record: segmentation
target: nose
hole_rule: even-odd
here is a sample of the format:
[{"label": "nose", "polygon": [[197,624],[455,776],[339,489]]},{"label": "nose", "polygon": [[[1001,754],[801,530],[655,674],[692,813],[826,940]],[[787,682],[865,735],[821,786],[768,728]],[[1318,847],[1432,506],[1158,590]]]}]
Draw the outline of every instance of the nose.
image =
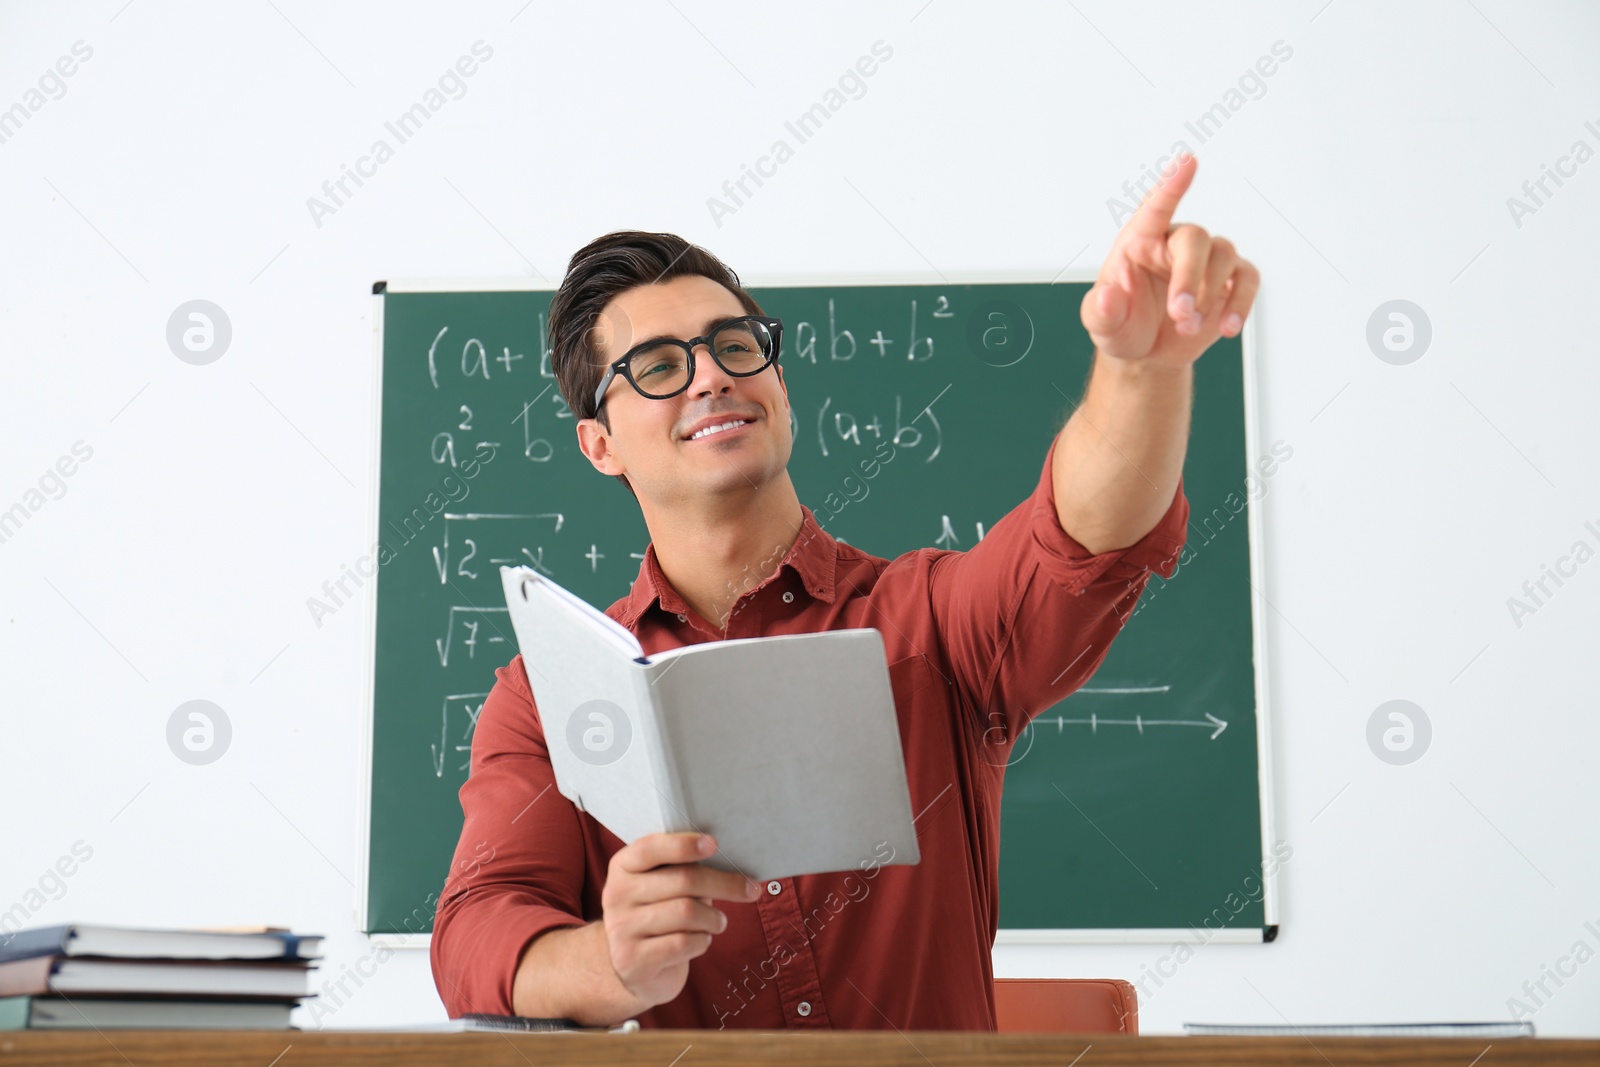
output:
[{"label": "nose", "polygon": [[696,397],[713,393],[724,393],[731,389],[736,379],[727,373],[712,356],[708,341],[695,346],[695,362],[694,375],[687,392],[690,397]]}]

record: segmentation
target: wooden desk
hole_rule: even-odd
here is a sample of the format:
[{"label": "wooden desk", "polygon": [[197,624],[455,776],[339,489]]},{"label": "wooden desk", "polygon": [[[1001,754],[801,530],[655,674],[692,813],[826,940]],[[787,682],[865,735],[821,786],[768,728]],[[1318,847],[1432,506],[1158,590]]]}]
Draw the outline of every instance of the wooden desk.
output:
[{"label": "wooden desk", "polygon": [[1516,1039],[1498,1040],[1359,1038],[1292,1038],[1148,1037],[992,1034],[965,1032],[872,1032],[801,1034],[777,1032],[651,1031],[633,1034],[422,1034],[340,1031],[130,1031],[0,1032],[0,1067],[25,1064],[55,1067],[196,1067],[330,1067],[334,1065],[504,1067],[622,1064],[650,1067],[765,1064],[828,1067],[899,1065],[912,1067],[1045,1067],[1128,1065],[1294,1065],[1302,1067],[1594,1067],[1600,1063],[1600,1040]]}]

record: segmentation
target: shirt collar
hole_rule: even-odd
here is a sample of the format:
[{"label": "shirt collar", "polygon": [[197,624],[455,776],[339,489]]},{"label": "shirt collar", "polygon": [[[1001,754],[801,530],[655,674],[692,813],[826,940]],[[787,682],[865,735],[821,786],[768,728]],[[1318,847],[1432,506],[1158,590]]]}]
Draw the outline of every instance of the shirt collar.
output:
[{"label": "shirt collar", "polygon": [[[778,567],[779,574],[785,565],[798,574],[805,590],[813,597],[827,603],[834,602],[836,587],[836,541],[817,522],[811,509],[802,504],[803,521],[799,533]],[[647,548],[639,573],[624,604],[619,621],[631,630],[646,611],[658,603],[663,611],[683,615],[690,609],[666,578],[661,568],[652,542]]]}]

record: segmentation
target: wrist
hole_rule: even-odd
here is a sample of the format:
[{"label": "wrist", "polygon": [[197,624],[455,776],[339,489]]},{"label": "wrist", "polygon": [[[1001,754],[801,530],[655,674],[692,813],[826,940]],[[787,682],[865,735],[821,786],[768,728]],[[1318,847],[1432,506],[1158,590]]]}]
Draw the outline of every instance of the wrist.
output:
[{"label": "wrist", "polygon": [[1148,382],[1152,383],[1181,381],[1192,376],[1194,369],[1194,360],[1175,363],[1162,361],[1149,357],[1130,359],[1111,356],[1097,348],[1094,357],[1094,374],[1103,373],[1130,382]]},{"label": "wrist", "polygon": [[612,994],[607,1005],[618,1017],[615,1021],[619,1023],[625,1019],[633,1017],[655,1006],[655,1002],[635,992],[617,969],[612,957],[608,933],[603,918],[592,923],[587,928],[598,944],[602,973],[609,977],[612,988]]},{"label": "wrist", "polygon": [[611,960],[609,942],[601,920],[578,926],[554,928],[536,938],[525,951],[513,981],[512,1010],[515,1014],[541,1018],[568,1018],[582,1025],[614,1025],[653,1006],[627,990]]}]

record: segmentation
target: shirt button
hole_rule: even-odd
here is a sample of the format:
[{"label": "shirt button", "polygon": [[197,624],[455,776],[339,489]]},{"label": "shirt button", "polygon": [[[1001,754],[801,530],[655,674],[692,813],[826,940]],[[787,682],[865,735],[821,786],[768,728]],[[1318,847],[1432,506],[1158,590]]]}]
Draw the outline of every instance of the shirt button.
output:
[{"label": "shirt button", "polygon": [[680,622],[687,622],[687,615],[682,613],[678,613],[676,617]]},{"label": "shirt button", "polygon": [[810,1016],[812,1008],[808,1001],[802,1001],[796,1006],[797,1013],[803,1017]]},{"label": "shirt button", "polygon": [[778,895],[781,891],[781,882],[777,880],[772,880],[767,883],[767,889],[770,895]]},{"label": "shirt button", "polygon": [[786,603],[792,603],[794,599],[794,594],[790,591],[785,591],[782,596],[783,601]]}]

